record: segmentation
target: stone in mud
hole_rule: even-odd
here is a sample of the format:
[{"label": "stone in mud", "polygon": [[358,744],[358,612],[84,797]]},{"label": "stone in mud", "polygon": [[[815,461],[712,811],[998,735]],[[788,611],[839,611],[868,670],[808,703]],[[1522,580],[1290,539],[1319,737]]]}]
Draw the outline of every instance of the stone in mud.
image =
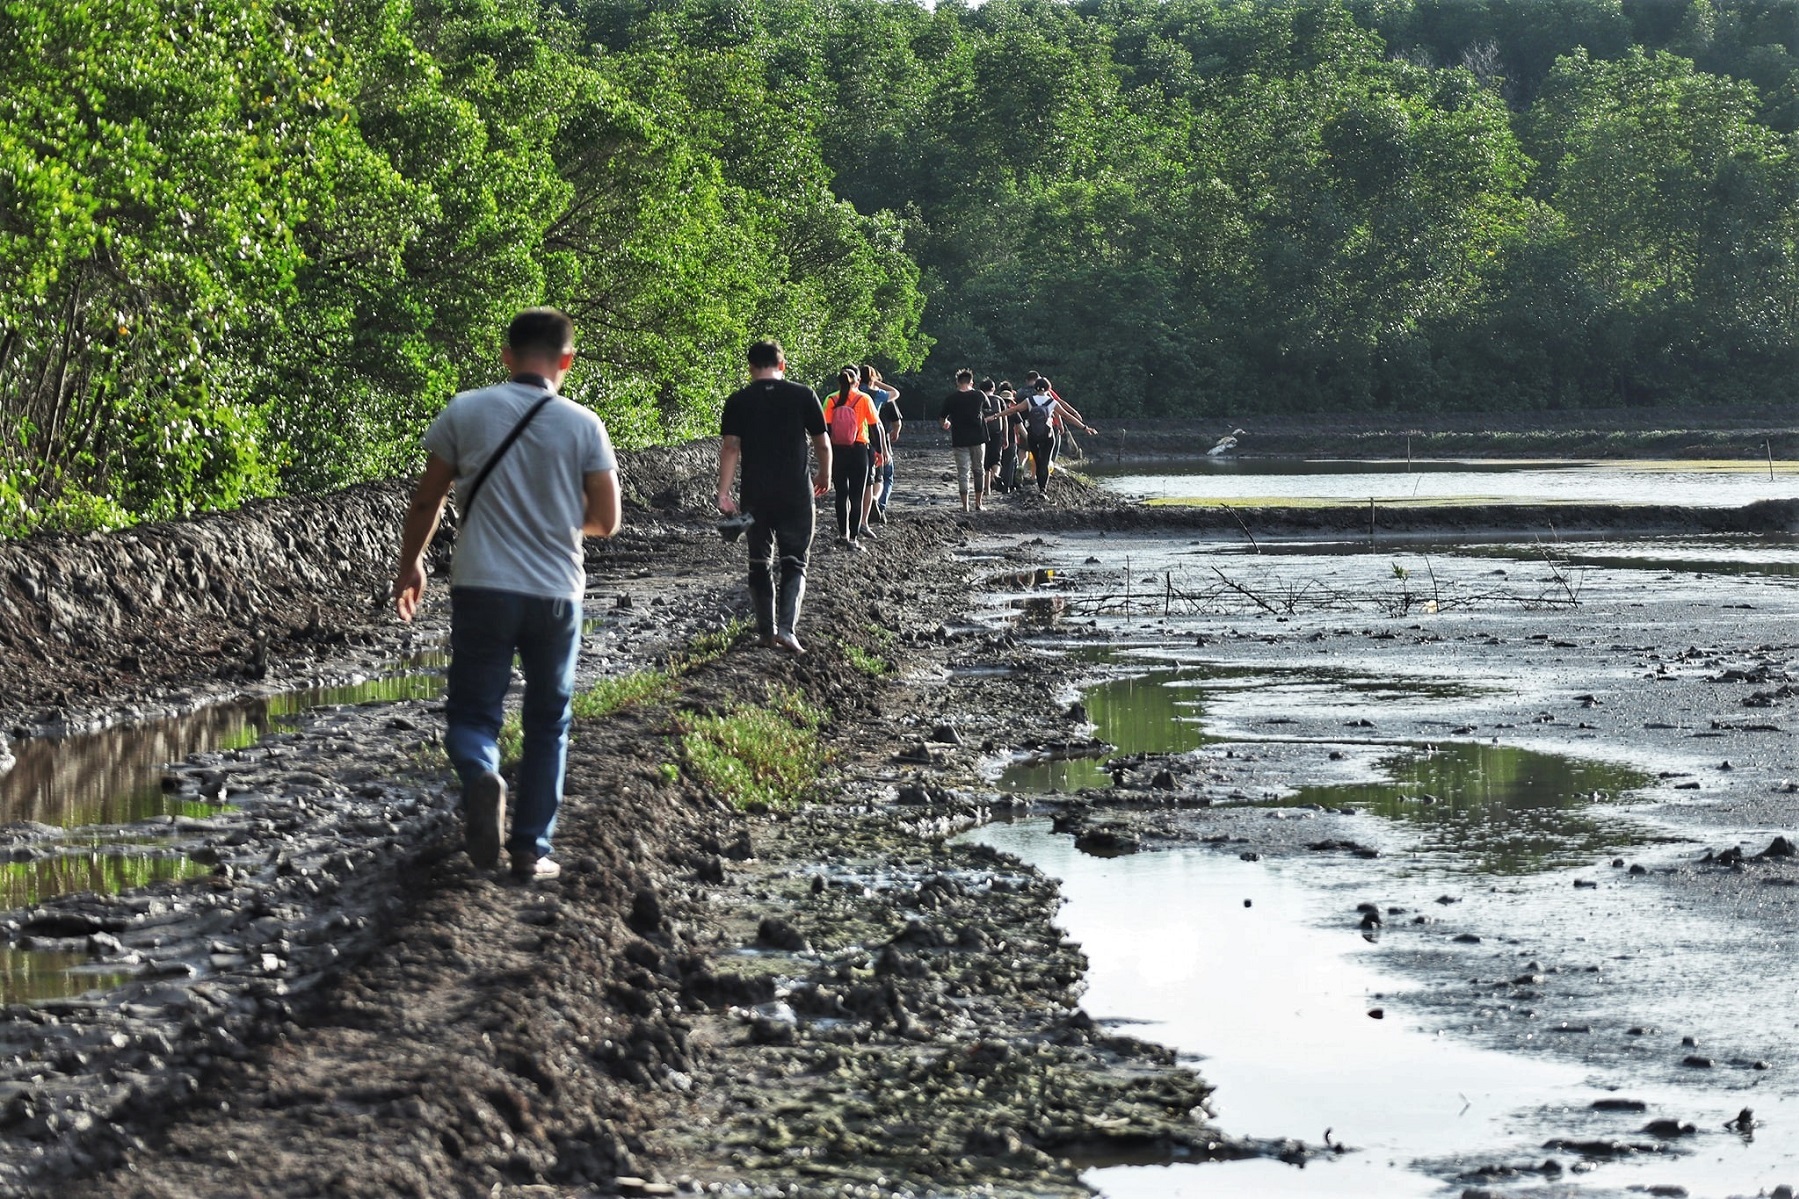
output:
[{"label": "stone in mud", "polygon": [[1641,1131],[1667,1140],[1695,1134],[1697,1130],[1694,1124],[1673,1119],[1665,1118],[1651,1121]]},{"label": "stone in mud", "polygon": [[[1081,724],[1089,723],[1090,719],[1086,706],[1080,701],[1076,701],[1068,707],[1066,714],[1070,721]],[[0,753],[5,749],[0,744]]]},{"label": "stone in mud", "polygon": [[937,726],[930,735],[931,742],[960,746],[964,744],[962,737],[953,724],[944,723]]},{"label": "stone in mud", "polygon": [[1638,1100],[1625,1098],[1602,1098],[1592,1102],[1591,1109],[1597,1111],[1642,1113],[1647,1111],[1648,1106],[1646,1102]]},{"label": "stone in mud", "polygon": [[1689,1068],[1707,1069],[1714,1068],[1714,1059],[1697,1054],[1684,1057],[1680,1064]]},{"label": "stone in mud", "polygon": [[1478,944],[1482,943],[1482,939],[1479,935],[1470,933],[1462,933],[1453,938],[1454,942],[1464,944]]},{"label": "stone in mud", "polygon": [[757,947],[794,952],[807,952],[811,950],[811,944],[789,921],[775,917],[766,917],[758,924]]},{"label": "stone in mud", "polygon": [[666,922],[666,917],[659,897],[653,888],[645,887],[636,892],[628,922],[633,931],[646,936],[661,933]]},{"label": "stone in mud", "polygon": [[949,944],[947,938],[939,931],[925,922],[916,919],[908,921],[904,930],[889,941],[889,945],[910,950],[942,948]]},{"label": "stone in mud", "polygon": [[1137,853],[1141,848],[1141,841],[1122,826],[1103,826],[1083,831],[1076,836],[1074,846],[1082,852],[1097,857],[1113,857]]},{"label": "stone in mud", "polygon": [[55,911],[39,911],[28,918],[20,925],[19,934],[25,936],[56,938],[85,938],[102,933],[118,933],[128,927],[125,919],[99,917],[77,912]]},{"label": "stone in mud", "polygon": [[1177,786],[1174,776],[1170,770],[1164,769],[1155,773],[1151,780],[1151,788],[1165,790],[1174,790]]},{"label": "stone in mud", "polygon": [[1795,856],[1795,848],[1792,842],[1783,836],[1776,836],[1765,850],[1758,857],[1765,859],[1770,858],[1789,858]]}]

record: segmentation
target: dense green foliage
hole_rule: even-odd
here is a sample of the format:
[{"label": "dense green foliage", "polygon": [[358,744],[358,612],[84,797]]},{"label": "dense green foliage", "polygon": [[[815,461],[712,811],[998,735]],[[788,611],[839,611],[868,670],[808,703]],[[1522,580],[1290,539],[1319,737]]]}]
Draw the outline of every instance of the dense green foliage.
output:
[{"label": "dense green foliage", "polygon": [[576,315],[583,353],[569,392],[600,411],[622,444],[641,444],[709,430],[750,337],[779,336],[800,376],[818,379],[843,360],[876,360],[915,397],[933,398],[958,364],[1005,375],[1040,367],[1090,416],[1660,405],[1787,399],[1799,352],[1799,0],[990,0],[982,6],[858,0],[0,0],[0,533],[171,515],[411,470],[422,426],[454,390],[493,378],[499,330],[517,305],[556,302]]}]

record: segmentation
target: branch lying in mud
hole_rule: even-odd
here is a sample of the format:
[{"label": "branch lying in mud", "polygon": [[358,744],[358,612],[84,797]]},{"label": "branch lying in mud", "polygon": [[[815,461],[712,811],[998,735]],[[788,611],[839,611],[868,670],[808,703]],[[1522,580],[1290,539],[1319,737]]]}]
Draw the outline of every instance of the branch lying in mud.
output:
[{"label": "branch lying in mud", "polygon": [[1389,616],[1513,607],[1529,610],[1570,609],[1580,606],[1579,580],[1552,560],[1550,580],[1532,588],[1466,584],[1439,577],[1428,563],[1429,588],[1414,587],[1407,573],[1397,573],[1394,588],[1340,589],[1314,578],[1296,582],[1271,576],[1258,580],[1235,579],[1215,566],[1206,568],[1217,580],[1195,586],[1166,577],[1160,593],[1124,592],[1066,596],[1062,616],[1177,616],[1227,615],[1250,611],[1289,616],[1304,612],[1377,611]]}]

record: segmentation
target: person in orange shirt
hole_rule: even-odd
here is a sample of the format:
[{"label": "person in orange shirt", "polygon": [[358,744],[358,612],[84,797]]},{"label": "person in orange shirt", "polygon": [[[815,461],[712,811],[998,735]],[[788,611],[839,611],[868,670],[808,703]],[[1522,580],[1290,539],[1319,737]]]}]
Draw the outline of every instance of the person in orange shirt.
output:
[{"label": "person in orange shirt", "polygon": [[864,529],[868,477],[870,465],[869,425],[878,425],[879,418],[868,395],[857,388],[858,372],[855,367],[846,367],[838,374],[838,387],[828,401],[825,415],[832,448],[832,468],[839,545],[859,552],[864,549],[860,535]]}]

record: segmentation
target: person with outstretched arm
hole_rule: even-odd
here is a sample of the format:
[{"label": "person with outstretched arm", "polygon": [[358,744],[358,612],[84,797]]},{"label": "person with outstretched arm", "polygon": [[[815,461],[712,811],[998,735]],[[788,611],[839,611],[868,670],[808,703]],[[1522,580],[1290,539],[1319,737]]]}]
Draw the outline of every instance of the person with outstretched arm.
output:
[{"label": "person with outstretched arm", "polygon": [[[726,399],[722,415],[717,504],[724,514],[748,514],[749,588],[760,644],[797,655],[805,652],[796,634],[804,592],[809,553],[815,530],[814,499],[831,488],[832,450],[820,401],[811,388],[785,379],[785,355],[778,341],[752,343],[747,354],[751,382]],[[731,491],[741,469],[738,499]],[[779,552],[778,579],[773,558]]]},{"label": "person with outstretched arm", "polygon": [[1038,376],[1034,383],[1034,392],[1021,401],[1005,409],[1002,416],[1021,411],[1024,416],[1028,449],[1033,461],[1039,497],[1046,497],[1050,472],[1056,445],[1055,424],[1058,418],[1064,418],[1078,425],[1088,434],[1097,433],[1071,404],[1056,396],[1047,378]]},{"label": "person with outstretched arm", "polygon": [[[561,872],[549,855],[563,788],[585,585],[583,537],[611,537],[620,527],[620,491],[616,459],[604,425],[596,414],[557,393],[573,361],[573,325],[556,309],[534,307],[512,319],[502,354],[509,381],[456,395],[423,435],[428,457],[405,520],[392,593],[400,620],[411,621],[427,588],[423,557],[453,486],[457,494],[460,526],[452,561],[450,662],[447,685],[445,749],[461,781],[467,853],[477,869],[497,866],[503,837],[514,878],[524,882],[553,879]],[[501,775],[498,743],[515,655],[524,671],[523,743],[509,837],[507,833],[507,784]]]}]

